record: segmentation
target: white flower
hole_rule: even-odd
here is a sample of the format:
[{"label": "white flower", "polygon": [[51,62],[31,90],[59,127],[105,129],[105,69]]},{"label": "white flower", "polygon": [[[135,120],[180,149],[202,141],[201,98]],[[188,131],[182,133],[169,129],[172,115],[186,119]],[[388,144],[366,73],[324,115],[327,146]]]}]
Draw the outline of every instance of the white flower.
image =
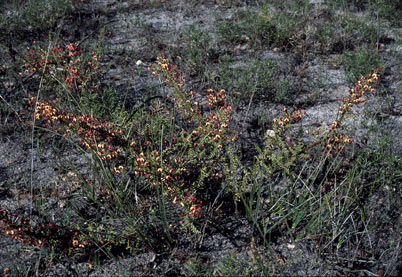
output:
[{"label": "white flower", "polygon": [[292,250],[296,247],[295,244],[288,243],[287,245],[288,249],[291,249]]},{"label": "white flower", "polygon": [[139,66],[143,64],[144,63],[140,60],[137,60],[136,65]]},{"label": "white flower", "polygon": [[275,134],[274,130],[267,130],[266,132],[266,136],[273,137],[275,136]]}]

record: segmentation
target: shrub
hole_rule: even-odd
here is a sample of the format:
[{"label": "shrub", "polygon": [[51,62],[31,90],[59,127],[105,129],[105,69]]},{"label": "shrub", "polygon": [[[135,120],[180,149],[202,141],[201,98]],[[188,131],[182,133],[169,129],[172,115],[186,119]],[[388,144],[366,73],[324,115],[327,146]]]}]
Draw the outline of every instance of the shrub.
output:
[{"label": "shrub", "polygon": [[238,66],[234,63],[228,62],[223,62],[218,69],[219,78],[217,83],[221,86],[227,88],[227,90],[232,92],[232,95],[238,95],[240,99],[249,99],[252,95],[267,99],[271,99],[275,92],[275,82],[274,77],[277,72],[277,64],[271,61],[265,61],[251,60],[248,65]]},{"label": "shrub", "polygon": [[[232,197],[236,204],[240,199],[254,228],[265,242],[279,225],[283,225],[302,234],[318,231],[327,232],[328,224],[311,229],[320,215],[331,216],[332,211],[326,208],[333,190],[330,184],[322,184],[340,168],[338,161],[347,157],[347,146],[354,140],[344,132],[347,118],[353,117],[353,107],[364,102],[365,95],[374,92],[373,85],[379,81],[378,72],[373,72],[367,77],[362,77],[343,99],[337,117],[329,126],[321,126],[316,129],[301,129],[297,124],[305,115],[305,111],[283,109],[283,116],[274,119],[264,147],[257,147],[258,153],[251,165],[245,166],[238,156],[235,142],[238,135],[231,125],[233,108],[228,102],[226,91],[208,89],[201,99],[195,92],[187,90],[178,67],[162,54],[149,69],[171,90],[165,102],[155,102],[159,107],[145,107],[129,112],[122,104],[117,114],[102,114],[96,105],[103,105],[101,96],[105,89],[100,86],[99,80],[102,57],[96,53],[91,53],[87,59],[84,51],[76,44],[72,43],[61,47],[49,47],[47,52],[39,47],[29,51],[26,59],[25,72],[34,74],[41,78],[36,95],[28,96],[33,110],[32,124],[36,129],[52,132],[72,143],[89,161],[91,173],[78,168],[73,169],[78,179],[72,183],[82,195],[89,206],[94,208],[96,216],[76,211],[83,216],[70,225],[63,226],[44,219],[35,226],[29,221],[13,219],[8,211],[1,210],[2,229],[9,235],[37,248],[46,247],[57,249],[57,253],[73,252],[85,257],[101,252],[108,256],[117,249],[121,249],[123,243],[131,250],[142,244],[155,247],[162,241],[166,244],[174,244],[174,237],[181,230],[200,235],[201,219],[208,218],[211,208],[206,213],[206,207],[213,207],[224,195]],[[309,169],[306,183],[299,187],[290,183],[299,184],[300,174]],[[322,181],[317,180],[321,170],[325,176]],[[348,196],[351,187],[342,187]],[[277,180],[283,180],[283,186],[277,186]],[[330,237],[322,240],[326,243],[334,238]],[[329,170],[323,167],[329,162]],[[60,240],[69,241],[60,245]]]},{"label": "shrub", "polygon": [[266,45],[270,45],[275,44],[281,47],[287,48],[290,46],[289,41],[290,37],[294,34],[300,25],[300,21],[295,16],[277,12],[270,12],[266,8],[259,12],[249,10],[238,14],[237,19],[227,20],[218,26],[218,33],[222,41],[228,44],[236,44],[245,42],[251,47],[259,49]]},{"label": "shrub", "polygon": [[360,76],[366,75],[370,72],[370,68],[374,68],[375,67],[380,68],[381,66],[380,62],[377,56],[373,52],[366,48],[359,47],[356,51],[345,51],[343,54],[343,62],[346,72],[348,81],[353,83],[359,80]]},{"label": "shrub", "polygon": [[58,18],[70,13],[73,11],[72,1],[68,0],[50,0],[52,1],[44,0],[29,0],[23,12],[23,17],[28,25],[35,31],[39,31],[39,32],[48,30],[53,27],[56,22]]}]

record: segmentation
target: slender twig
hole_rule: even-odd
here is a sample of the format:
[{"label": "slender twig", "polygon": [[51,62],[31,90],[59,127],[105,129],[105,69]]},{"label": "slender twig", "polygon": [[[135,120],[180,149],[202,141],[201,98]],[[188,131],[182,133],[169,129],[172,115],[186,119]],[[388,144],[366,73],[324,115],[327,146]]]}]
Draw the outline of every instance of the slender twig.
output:
[{"label": "slender twig", "polygon": [[9,106],[9,107],[15,114],[20,122],[22,122],[22,121],[19,115],[11,105],[0,95],[0,98],[4,101],[7,106]]},{"label": "slender twig", "polygon": [[31,217],[32,213],[33,203],[33,181],[34,161],[34,132],[36,120],[36,114],[40,95],[40,91],[42,87],[43,84],[44,74],[48,60],[48,58],[50,51],[51,46],[51,42],[49,39],[49,43],[46,55],[45,62],[43,68],[39,86],[35,101],[35,105],[34,109],[32,125],[31,134],[31,163],[30,168],[31,166],[30,179],[30,207],[29,216]]}]

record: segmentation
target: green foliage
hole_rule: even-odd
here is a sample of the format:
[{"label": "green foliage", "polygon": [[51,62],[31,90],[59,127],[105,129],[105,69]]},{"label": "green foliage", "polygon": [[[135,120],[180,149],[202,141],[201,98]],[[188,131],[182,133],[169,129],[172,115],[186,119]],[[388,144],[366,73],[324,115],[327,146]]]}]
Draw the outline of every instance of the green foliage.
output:
[{"label": "green foliage", "polygon": [[[239,187],[241,200],[246,209],[247,215],[250,220],[261,235],[265,243],[268,243],[265,239],[277,225],[283,222],[296,211],[302,210],[298,204],[289,212],[288,201],[294,202],[295,192],[286,185],[277,186],[275,181],[281,178],[293,180],[297,180],[297,176],[293,173],[298,171],[304,160],[308,159],[309,155],[304,152],[304,143],[296,138],[292,139],[292,135],[290,132],[290,125],[283,125],[275,123],[271,134],[267,138],[265,147],[262,149],[258,149],[259,154],[255,159],[252,169],[241,168],[244,177],[242,183]],[[272,223],[271,218],[278,218],[278,213],[280,220]],[[233,158],[232,162],[239,163]],[[298,118],[300,114],[293,119]],[[293,116],[290,116],[290,122]]]},{"label": "green foliage", "polygon": [[203,267],[198,259],[191,259],[185,266],[184,276],[195,277],[211,276],[212,275],[210,270],[204,266]]},{"label": "green foliage", "polygon": [[35,31],[44,31],[48,30],[53,27],[55,23],[58,18],[63,16],[72,12],[73,10],[72,2],[69,0],[29,0],[23,12],[23,17],[28,25]]},{"label": "green foliage", "polygon": [[335,27],[333,22],[325,22],[323,23],[318,25],[317,28],[312,37],[314,41],[320,41],[323,46],[327,46],[327,47],[337,38],[333,36],[335,32]]},{"label": "green foliage", "polygon": [[283,47],[287,49],[292,48],[292,44],[290,43],[290,39],[296,34],[303,30],[303,25],[301,19],[301,17],[294,13],[288,14],[282,12],[278,12],[273,14],[272,21],[276,26],[275,43],[279,46]]},{"label": "green foliage", "polygon": [[232,254],[234,255],[228,255],[222,258],[222,259],[216,267],[215,272],[216,272],[220,275],[225,276],[247,276],[249,275],[251,271],[251,267],[249,263],[245,260],[243,259],[239,259],[238,255]]},{"label": "green foliage", "polygon": [[82,96],[80,103],[81,109],[87,113],[92,115],[93,117],[102,118],[106,120],[111,120],[115,122],[119,122],[124,115],[123,107],[124,103],[121,99],[121,93],[113,88],[106,88],[100,90],[98,94],[87,94]]},{"label": "green foliage", "polygon": [[235,45],[241,43],[247,43],[250,47],[259,48],[267,45],[276,44],[280,46],[288,46],[288,40],[296,31],[300,22],[295,16],[280,12],[272,12],[267,8],[265,8],[258,12],[250,10],[237,14],[236,18],[225,21],[218,25],[217,31],[219,36],[223,42],[231,45]]},{"label": "green foliage", "polygon": [[214,50],[212,44],[212,40],[208,32],[204,30],[199,29],[195,24],[190,25],[190,26],[185,34],[184,38],[187,43],[185,51],[181,51],[181,55],[185,66],[190,75],[197,75],[201,77],[206,69],[206,65],[208,61],[214,59]]},{"label": "green foliage", "polygon": [[367,75],[374,67],[383,68],[379,58],[372,51],[367,48],[360,47],[354,51],[345,51],[343,54],[343,64],[345,68],[347,76],[347,80],[350,82],[355,82],[359,80],[360,76]]},{"label": "green foliage", "polygon": [[378,14],[378,15],[381,19],[383,18],[389,21],[393,24],[397,26],[402,26],[402,5],[401,1],[397,0],[376,0],[372,5],[370,9],[372,10],[373,14]]},{"label": "green foliage", "polygon": [[336,7],[343,7],[344,10],[347,11],[354,9],[363,10],[369,12],[371,16],[375,17],[378,16],[382,20],[387,20],[392,24],[396,26],[401,26],[402,22],[401,20],[402,10],[402,3],[398,0],[337,0],[335,1],[329,1],[329,4]]},{"label": "green foliage", "polygon": [[[371,145],[362,150],[356,161],[356,170],[350,172],[357,175],[350,176],[350,179],[360,183],[362,185],[369,187],[373,186],[373,188],[382,188],[385,186],[392,186],[399,182],[402,177],[402,162],[401,155],[394,155],[391,148],[393,140],[391,136],[384,134],[374,140]],[[369,180],[368,176],[374,176],[376,177]],[[394,195],[397,196],[398,192]],[[400,187],[396,189],[400,190]]]},{"label": "green foliage", "polygon": [[233,62],[224,62],[219,66],[218,71],[219,80],[217,86],[221,87],[225,87],[228,91],[242,99],[249,99],[252,95],[268,99],[273,97],[275,86],[275,81],[274,77],[276,73],[277,69],[276,63],[268,60],[251,60],[248,65],[238,66]]},{"label": "green foliage", "polygon": [[[22,29],[24,23],[22,19],[21,13],[22,7],[22,3],[21,3],[17,1],[13,1],[12,5],[11,5],[7,8],[6,4],[4,3],[3,3],[0,20],[0,29],[4,35],[5,35],[11,32],[16,33]],[[3,43],[7,41],[4,39]]]},{"label": "green foliage", "polygon": [[[37,262],[56,263],[65,254],[74,261],[89,260],[101,266],[101,259],[113,259],[130,252],[152,251],[158,259],[170,256],[169,262],[183,258],[178,244],[191,238],[196,253],[207,236],[219,229],[223,235],[237,229],[219,225],[226,217],[246,218],[249,222],[239,232],[251,232],[246,251],[230,254],[212,264],[198,258],[184,257],[185,276],[263,276],[280,274],[281,265],[293,267],[291,248],[306,245],[315,249],[325,267],[332,263],[337,269],[348,261],[354,268],[356,259],[365,266],[380,268],[390,263],[387,254],[400,247],[399,242],[402,171],[402,157],[393,153],[391,137],[368,133],[369,143],[361,149],[351,140],[348,126],[356,105],[364,101],[360,88],[343,99],[333,123],[315,128],[315,123],[298,123],[304,115],[293,101],[295,91],[312,92],[314,85],[303,72],[304,66],[316,63],[316,44],[322,54],[354,49],[324,60],[331,69],[332,62],[341,58],[349,81],[353,83],[382,63],[374,48],[388,20],[397,25],[400,20],[400,4],[396,1],[375,0],[325,1],[328,7],[343,7],[343,12],[323,8],[319,14],[312,13],[310,1],[224,1],[205,2],[224,10],[229,5],[249,5],[247,9],[219,22],[217,34],[191,24],[175,43],[165,43],[155,29],[158,24],[138,22],[139,40],[150,47],[124,60],[142,59],[137,78],[144,81],[147,65],[161,49],[172,47],[173,57],[193,80],[186,84],[179,70],[170,59],[162,56],[148,68],[160,83],[152,87],[152,95],[141,94],[142,99],[128,99],[128,93],[105,87],[102,54],[81,49],[78,44],[33,46],[25,57],[23,70],[12,72],[5,66],[1,73],[14,83],[18,78],[29,80],[29,85],[6,94],[0,105],[1,113],[12,119],[9,103],[17,98],[26,100],[25,92],[27,88],[31,111],[35,116],[33,145],[37,145],[37,160],[46,159],[49,137],[59,154],[78,158],[58,161],[58,185],[48,184],[34,189],[34,221],[25,221],[20,214],[10,215],[0,208],[2,233],[29,245],[29,256],[36,256]],[[70,1],[17,0],[1,11],[2,53],[13,52],[6,41],[18,35],[52,30],[60,18],[74,11]],[[249,103],[247,113],[258,100],[287,104],[282,116],[272,119],[273,105],[267,102],[266,118],[257,118],[259,126],[267,127],[265,140],[257,138],[259,144],[249,148],[248,135],[238,134],[243,113],[231,114],[236,97]],[[7,198],[22,181],[17,177],[3,184],[3,193]],[[286,51],[280,60],[285,60],[284,66],[261,58],[278,51]],[[130,10],[166,6],[165,2],[156,0],[142,5],[130,4]],[[38,274],[38,269],[24,266],[12,270],[12,274]],[[287,261],[277,255],[285,241],[294,246],[284,251]],[[54,211],[54,205],[48,205],[55,199],[67,207]],[[390,229],[395,237],[381,238],[384,229]],[[292,81],[295,76],[304,77],[300,88]],[[355,10],[364,11],[363,17],[350,15]],[[213,84],[214,90],[205,90],[208,81]],[[294,54],[297,66],[289,69]],[[52,239],[41,248],[44,236]],[[51,216],[63,223],[55,226]],[[159,261],[143,265],[149,269]],[[259,135],[264,131],[260,129],[250,135]],[[381,56],[390,54],[378,48]],[[58,148],[68,146],[68,152]],[[25,104],[16,111],[27,109]]]},{"label": "green foliage", "polygon": [[[150,70],[159,78],[161,90],[159,95],[146,99],[141,105],[128,110],[117,90],[101,87],[100,55],[93,53],[88,57],[77,44],[70,44],[65,47],[53,47],[50,43],[47,50],[30,51],[26,60],[26,71],[42,78],[41,98],[30,97],[37,130],[46,130],[71,142],[88,160],[90,173],[73,166],[76,177],[73,181],[63,180],[67,186],[80,194],[88,206],[93,208],[95,216],[79,209],[73,209],[81,217],[75,221],[76,227],[70,234],[83,249],[87,244],[110,258],[113,252],[123,249],[135,251],[140,244],[152,248],[172,246],[180,232],[190,233],[197,241],[204,235],[206,223],[222,200],[222,195],[232,197],[236,206],[242,205],[250,222],[252,236],[270,250],[270,240],[280,232],[293,241],[313,240],[320,253],[329,252],[348,246],[352,237],[362,239],[353,222],[366,220],[368,213],[360,207],[370,196],[384,186],[395,188],[401,177],[399,157],[386,154],[378,159],[374,157],[377,151],[385,152],[382,141],[378,149],[364,151],[356,158],[346,145],[352,141],[346,137],[344,123],[354,104],[361,103],[363,94],[371,92],[371,88],[358,87],[342,100],[338,116],[330,126],[312,130],[296,124],[304,115],[304,111],[283,109],[284,115],[274,119],[263,145],[256,147],[258,154],[244,161],[237,148],[235,130],[231,128],[232,109],[225,90],[208,90],[197,94],[188,90],[177,66],[163,55]],[[274,62],[253,59],[248,64],[238,65],[231,61],[220,64],[216,78],[217,86],[224,87],[242,99],[263,98],[278,102],[290,102],[293,85],[288,79],[276,80],[277,66]],[[265,43],[287,46],[297,21],[282,14],[270,14],[264,10],[260,13],[245,12],[238,15],[244,26],[231,20],[219,27],[230,32],[224,40],[241,44],[243,39],[252,47],[262,47]],[[208,59],[213,55],[210,35],[192,25],[187,32],[187,54],[183,55],[185,67],[193,74],[203,74]],[[204,268],[195,262],[188,263],[186,275],[197,276],[202,274],[223,275],[247,275],[261,269],[270,274],[271,265],[259,267],[233,255],[223,259],[213,271]],[[343,61],[350,80],[356,80],[380,64],[376,56],[366,49],[362,48],[354,52],[344,52]],[[85,255],[85,251],[67,246],[70,252]],[[327,25],[322,31],[328,37],[332,29]],[[400,201],[396,195],[391,205],[396,208]],[[378,77],[372,73],[370,83],[376,83]],[[48,212],[43,202],[43,217]],[[168,87],[169,97],[162,91]],[[355,158],[354,164],[350,164],[350,158]],[[240,32],[230,34],[233,29]]]},{"label": "green foliage", "polygon": [[[324,183],[339,166],[338,159],[332,160],[329,169],[325,169],[325,164],[336,148],[332,149],[335,139],[343,143],[338,137],[338,128],[342,128],[343,115],[332,124],[329,131],[315,137],[316,142],[307,147],[301,136],[304,130],[294,130],[294,126],[305,114],[300,110],[289,112],[284,108],[284,116],[276,118],[263,148],[256,147],[259,153],[251,166],[245,167],[236,153],[233,143],[235,137],[229,127],[232,108],[228,103],[225,90],[215,91],[211,89],[207,91],[206,100],[209,109],[202,111],[194,93],[183,90],[184,79],[168,58],[161,56],[152,70],[154,75],[161,77],[161,81],[173,90],[173,104],[159,100],[137,110],[129,116],[123,105],[116,109],[118,98],[115,90],[100,90],[97,63],[101,58],[93,53],[89,62],[81,63],[82,48],[70,43],[66,48],[50,47],[46,50],[30,51],[26,66],[27,70],[43,76],[43,82],[47,87],[41,97],[48,101],[37,103],[35,118],[47,128],[53,128],[64,137],[81,145],[81,150],[91,155],[92,180],[79,173],[86,197],[101,208],[105,199],[104,189],[110,195],[107,213],[111,218],[120,213],[125,222],[131,222],[127,217],[133,214],[142,221],[128,224],[121,233],[126,234],[128,230],[137,232],[144,243],[152,243],[142,234],[141,229],[147,230],[160,229],[160,235],[168,238],[169,243],[173,242],[170,232],[180,218],[181,229],[201,236],[197,218],[202,215],[203,202],[214,200],[223,183],[228,184],[226,193],[231,193],[236,203],[241,200],[254,231],[258,231],[268,247],[267,237],[283,224],[298,232],[297,238],[302,238],[313,231],[326,232],[328,227],[315,219],[333,215],[329,208],[332,199],[313,194],[305,186],[313,188],[321,170],[325,173],[316,191],[323,191]],[[254,61],[248,67],[226,73],[226,80],[237,80],[232,89],[251,89],[247,95],[259,95],[272,88],[276,65],[269,61]],[[147,207],[148,213],[144,212],[142,205],[130,206],[130,199],[139,193],[153,197],[157,200],[157,205]],[[281,82],[279,99],[286,99],[290,84]],[[343,228],[345,221],[339,221],[336,232],[322,241],[326,243],[338,236],[337,232]],[[346,101],[360,100],[362,83]],[[309,177],[300,190],[299,176],[306,171]],[[318,159],[311,159],[313,149],[323,153]],[[305,161],[310,160],[319,166],[306,167]],[[343,206],[342,212],[346,214],[353,202]],[[350,106],[346,103],[340,114],[349,112]],[[106,233],[111,242],[117,233]],[[347,187],[344,193],[349,197],[349,193],[354,191]],[[106,253],[113,249],[111,245],[103,249]],[[283,180],[283,185],[277,186],[276,180]],[[49,102],[58,97],[54,107]],[[98,226],[96,221],[91,226]]]},{"label": "green foliage", "polygon": [[72,1],[68,0],[29,0],[27,1],[8,1],[12,3],[4,3],[4,8],[1,12],[0,29],[2,31],[4,42],[10,40],[19,39],[28,33],[34,34],[35,33],[46,33],[54,27],[58,19],[73,12],[73,8]]},{"label": "green foliage", "polygon": [[215,265],[204,264],[199,261],[199,259],[193,259],[186,265],[184,275],[187,276],[257,276],[271,276],[274,269],[274,265],[270,263],[269,258],[265,257],[254,249],[249,253],[253,255],[252,257],[243,257],[236,253],[228,254],[222,257],[219,262]]},{"label": "green foliage", "polygon": [[280,81],[277,87],[277,91],[275,95],[275,101],[281,103],[290,103],[293,98],[294,98],[291,94],[291,93],[293,90],[293,85],[291,81],[287,79],[284,79]]},{"label": "green foliage", "polygon": [[240,42],[242,30],[241,25],[236,23],[236,21],[232,20],[230,21],[226,21],[218,25],[218,33],[221,37],[221,38],[224,42],[229,44],[233,43],[237,43]]},{"label": "green foliage", "polygon": [[342,21],[341,26],[342,27],[347,40],[353,41],[357,44],[360,44],[361,42],[368,43],[373,46],[376,44],[381,31],[380,26],[378,26],[377,22],[370,19],[359,19],[358,17],[349,15]]}]

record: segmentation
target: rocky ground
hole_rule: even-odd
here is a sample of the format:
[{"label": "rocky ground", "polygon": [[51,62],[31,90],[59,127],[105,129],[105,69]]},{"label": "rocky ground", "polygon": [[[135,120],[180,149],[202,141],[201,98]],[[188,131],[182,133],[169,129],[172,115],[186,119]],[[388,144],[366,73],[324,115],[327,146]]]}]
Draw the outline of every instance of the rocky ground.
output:
[{"label": "rocky ground", "polygon": [[[54,206],[53,219],[63,213],[63,203],[70,200],[67,192],[60,198],[45,194],[48,188],[57,186],[61,174],[59,164],[68,161],[85,168],[85,159],[69,151],[69,146],[45,135],[32,140],[30,128],[26,126],[25,95],[35,81],[28,77],[18,78],[24,51],[35,41],[46,41],[46,35],[65,42],[77,41],[87,48],[100,44],[104,52],[104,64],[111,66],[102,82],[128,96],[127,106],[137,107],[146,95],[155,95],[158,91],[158,82],[147,69],[147,64],[154,62],[159,53],[163,52],[174,60],[184,72],[189,90],[200,92],[210,87],[227,89],[235,107],[235,125],[241,136],[239,143],[245,155],[254,153],[254,144],[262,145],[273,118],[279,114],[282,106],[302,108],[308,113],[301,123],[304,127],[322,123],[327,126],[336,118],[341,97],[346,97],[352,84],[350,72],[371,70],[366,68],[375,64],[383,69],[381,87],[357,113],[358,117],[350,121],[350,129],[356,141],[356,150],[376,144],[382,138],[389,137],[393,139],[388,150],[392,155],[402,155],[402,23],[371,15],[365,1],[347,1],[347,7],[341,5],[343,1],[263,1],[208,0],[200,1],[158,0],[146,1],[91,0],[87,1],[74,1],[71,12],[57,18],[46,30],[34,29],[38,26],[16,26],[13,1],[5,1],[0,5],[4,10],[1,31],[8,34],[0,39],[0,94],[1,98],[0,185],[0,208],[24,214],[31,208],[30,183],[44,191],[37,201],[46,201],[46,210]],[[9,268],[11,276],[24,275],[74,276],[149,275],[211,274],[221,276],[249,274],[243,268],[249,268],[252,275],[301,275],[310,276],[345,275],[397,276],[402,274],[401,233],[402,229],[401,204],[401,168],[396,168],[393,186],[382,188],[368,200],[368,207],[372,208],[371,217],[359,230],[363,232],[372,225],[377,226],[362,239],[350,240],[348,247],[336,249],[335,253],[318,253],[314,240],[293,241],[289,236],[280,234],[270,243],[275,255],[267,260],[260,260],[265,250],[252,239],[251,223],[243,216],[234,214],[209,225],[198,246],[194,248],[194,235],[179,237],[176,244],[169,249],[152,249],[142,248],[133,253],[118,253],[114,259],[104,260],[97,266],[92,267],[88,261],[77,261],[64,257],[44,267],[40,264],[52,253],[30,251],[5,235],[0,236],[0,270],[5,273]],[[297,29],[287,25],[287,19],[278,19],[276,38],[270,41],[258,25],[247,16],[247,11],[269,17],[271,13],[296,14]],[[270,76],[268,72],[261,61],[274,62],[277,68]],[[273,264],[256,274],[250,269],[265,263]],[[392,204],[387,196],[390,192],[397,195]],[[272,84],[264,82],[270,78],[274,79]],[[397,11],[402,19],[402,7]],[[368,49],[366,57],[359,55]]]}]

